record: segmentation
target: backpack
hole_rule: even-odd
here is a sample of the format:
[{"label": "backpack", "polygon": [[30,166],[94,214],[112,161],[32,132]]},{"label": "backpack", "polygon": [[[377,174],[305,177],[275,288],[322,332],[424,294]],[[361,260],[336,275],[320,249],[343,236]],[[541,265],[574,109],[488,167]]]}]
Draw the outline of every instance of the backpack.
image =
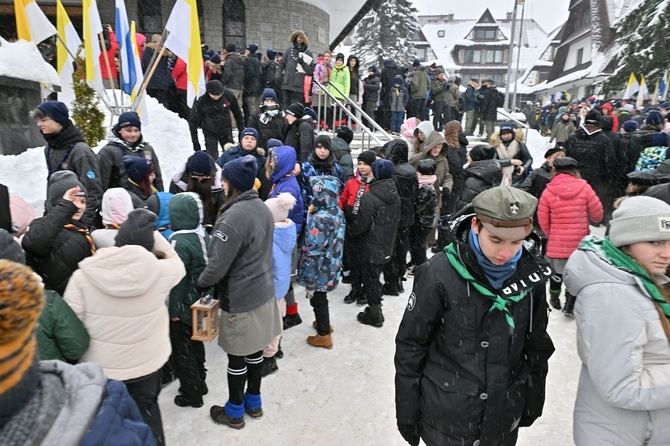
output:
[{"label": "backpack", "polygon": [[501,92],[497,90],[496,91],[497,94],[496,99],[496,107],[503,107],[505,102],[505,95]]}]

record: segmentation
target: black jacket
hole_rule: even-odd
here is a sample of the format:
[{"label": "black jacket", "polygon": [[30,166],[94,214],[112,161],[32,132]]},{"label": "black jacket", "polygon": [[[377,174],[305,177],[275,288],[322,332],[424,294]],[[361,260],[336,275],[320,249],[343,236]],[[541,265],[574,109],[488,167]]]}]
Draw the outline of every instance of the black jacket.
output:
[{"label": "black jacket", "polygon": [[479,90],[480,99],[479,108],[480,114],[480,118],[485,121],[493,121],[497,120],[497,102],[498,92],[496,88],[492,87],[482,86]]},{"label": "black jacket", "polygon": [[77,207],[70,201],[61,199],[45,216],[34,220],[22,240],[22,246],[26,254],[26,264],[41,276],[47,289],[54,290],[62,295],[72,274],[78,267],[80,261],[91,255],[91,247],[84,233],[64,228],[65,224],[74,224],[79,229],[86,229],[85,225],[80,222],[73,221],[72,216],[77,212]]},{"label": "black jacket", "polygon": [[312,120],[312,118],[307,115],[296,121],[291,125],[287,127],[286,134],[283,140],[284,144],[293,147],[296,151],[298,162],[303,162],[308,160],[308,157],[314,148],[315,140],[315,126]]},{"label": "black jacket", "polygon": [[12,222],[10,210],[10,200],[8,188],[4,185],[0,184],[0,228],[5,230],[11,234],[12,232]]},{"label": "black jacket", "polygon": [[123,158],[125,155],[141,157],[152,161],[155,168],[155,178],[153,185],[159,192],[164,190],[163,180],[159,160],[153,148],[150,144],[144,142],[140,139],[134,147],[130,146],[121,139],[116,138],[109,140],[108,144],[98,151],[97,157],[99,164],[102,189],[105,191],[110,188],[119,187],[123,187],[127,185],[128,179],[123,166]]},{"label": "black jacket", "polygon": [[99,211],[103,192],[101,184],[99,164],[95,154],[87,144],[79,129],[69,122],[58,134],[43,135],[47,143],[44,150],[48,171],[48,179],[55,172],[61,170],[70,170],[77,174],[78,180],[85,186],[87,202],[85,213],[81,221],[86,225],[90,226],[101,227],[101,221],[99,215]]},{"label": "black jacket", "polygon": [[448,198],[446,203],[443,203],[445,210],[444,214],[449,214],[454,211],[457,199],[460,195],[465,183],[466,173],[463,166],[467,163],[467,150],[466,148],[468,144],[467,139],[464,134],[459,134],[459,147],[454,147],[448,146],[446,153],[449,166],[449,171],[452,176],[453,182],[451,193]]},{"label": "black jacket", "polygon": [[361,236],[359,253],[360,257],[370,263],[377,264],[384,264],[389,262],[393,253],[398,224],[401,217],[400,198],[393,179],[385,179],[381,180],[373,180],[370,184],[369,191],[363,195],[358,213],[349,228],[352,236]]},{"label": "black jacket", "polygon": [[552,178],[551,168],[546,161],[538,168],[533,170],[519,186],[519,189],[531,194],[539,200],[539,199]]},{"label": "black jacket", "polygon": [[627,154],[626,165],[627,173],[634,171],[635,167],[640,155],[645,148],[654,146],[653,139],[654,134],[659,132],[657,130],[644,128],[635,131],[630,136],[630,143],[627,149]]},{"label": "black jacket", "polygon": [[[258,131],[259,135],[257,146],[263,148],[267,148],[267,143],[270,138],[274,138],[283,141],[288,125],[286,121],[284,113],[281,109],[281,106],[277,104],[275,110],[268,111],[268,106],[262,105],[249,117],[248,127],[254,128]],[[276,115],[270,115],[276,110]]]},{"label": "black jacket", "polygon": [[277,82],[277,72],[279,64],[275,61],[271,59],[263,68],[263,80],[265,88],[269,88],[273,89],[279,98],[279,94],[281,90],[281,86],[280,82]]},{"label": "black jacket", "polygon": [[408,162],[408,147],[406,141],[401,140],[394,140],[390,143],[385,157],[394,164],[393,177],[400,198],[401,208],[401,215],[399,223],[399,227],[409,227],[413,225],[415,221],[415,205],[419,189],[417,176],[415,168]]},{"label": "black jacket", "polygon": [[423,228],[432,228],[437,214],[437,194],[433,185],[428,185],[423,187],[419,188],[415,204],[415,224]]},{"label": "black jacket", "polygon": [[382,107],[386,108],[390,106],[389,101],[389,94],[395,83],[395,76],[400,74],[402,74],[395,62],[389,60],[384,61],[384,66],[381,73],[381,99]]},{"label": "black jacket", "polygon": [[642,195],[651,197],[656,198],[665,202],[666,203],[670,204],[670,184],[658,184],[647,189]]},{"label": "black jacket", "polygon": [[567,139],[566,156],[574,158],[578,163],[578,168],[583,179],[589,183],[601,200],[601,202],[608,202],[605,198],[610,192],[610,185],[615,182],[611,172],[616,168],[617,162],[617,158],[612,143],[608,137],[601,131],[589,134],[582,126]]},{"label": "black jacket", "polygon": [[196,100],[191,110],[189,121],[192,142],[195,150],[200,150],[200,146],[197,134],[197,129],[202,128],[204,134],[213,136],[217,138],[224,138],[229,142],[233,143],[232,128],[230,113],[232,110],[240,135],[243,130],[244,121],[241,109],[233,93],[228,88],[224,88],[224,92],[221,98],[217,100],[212,99],[209,94],[205,94]]},{"label": "black jacket", "polygon": [[376,103],[378,100],[380,87],[381,77],[377,72],[371,76],[366,77],[363,81],[363,86],[364,90],[363,97],[363,102],[372,102]]},{"label": "black jacket", "polygon": [[493,187],[500,185],[502,180],[502,172],[500,164],[494,160],[484,160],[472,162],[465,170],[466,176],[463,188],[457,200],[454,208],[454,212],[461,210],[467,205],[471,203],[474,198],[480,193]]},{"label": "black jacket", "polygon": [[354,177],[354,166],[350,148],[346,141],[339,137],[336,136],[331,139],[331,152],[334,154],[338,164],[342,167],[345,175],[345,179],[348,180]]},{"label": "black jacket", "polygon": [[[457,446],[507,446],[516,444],[517,426],[530,426],[542,413],[549,358],[555,349],[546,329],[548,314],[544,293],[541,289],[552,272],[537,248],[539,240],[533,235],[524,245],[524,250],[513,276],[498,290],[491,289],[467,242],[472,214],[455,221],[453,252],[454,266],[445,253],[433,257],[415,270],[414,288],[397,334],[395,359],[396,417],[399,425],[419,425],[422,436],[427,445]],[[509,300],[507,305],[514,327],[509,324],[502,310],[492,309],[493,299],[482,293],[473,283],[506,300],[525,291],[525,295],[517,303]],[[472,278],[468,279],[457,268],[467,272]]]},{"label": "black jacket", "polygon": [[225,87],[236,90],[243,90],[245,86],[245,60],[239,53],[227,53],[222,72],[222,78],[221,80]]},{"label": "black jacket", "polygon": [[251,53],[246,59],[244,70],[244,83],[245,93],[250,96],[260,96],[264,88],[262,73],[262,68],[260,62],[256,56]]}]

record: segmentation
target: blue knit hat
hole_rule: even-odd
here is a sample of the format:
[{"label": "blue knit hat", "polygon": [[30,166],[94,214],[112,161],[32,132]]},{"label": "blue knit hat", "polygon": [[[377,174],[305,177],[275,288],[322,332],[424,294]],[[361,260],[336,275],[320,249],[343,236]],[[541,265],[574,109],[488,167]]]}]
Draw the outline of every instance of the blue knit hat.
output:
[{"label": "blue knit hat", "polygon": [[283,144],[283,142],[281,140],[273,138],[270,138],[267,142],[266,146],[268,146],[265,148],[270,149],[276,147],[282,146]]},{"label": "blue knit hat", "polygon": [[513,133],[516,127],[516,125],[512,122],[505,122],[500,125],[500,133],[502,133],[504,131],[509,131]]},{"label": "blue knit hat", "polygon": [[307,115],[311,117],[313,121],[318,119],[317,113],[313,109],[309,107],[305,107],[304,110],[304,115]]},{"label": "blue knit hat", "polygon": [[258,168],[256,160],[252,155],[247,155],[228,162],[222,167],[222,176],[227,180],[237,189],[242,192],[252,189],[254,185],[257,174]]},{"label": "blue knit hat", "polygon": [[633,120],[629,120],[625,122],[624,122],[622,127],[625,132],[629,133],[633,132],[637,130],[638,126],[637,122]]},{"label": "blue knit hat", "polygon": [[664,132],[655,132],[653,136],[653,145],[659,147],[668,147],[668,134]]},{"label": "blue knit hat", "polygon": [[125,172],[129,179],[137,183],[143,180],[149,172],[152,165],[152,161],[143,157],[128,155],[123,156],[123,163]]},{"label": "blue knit hat", "polygon": [[187,169],[191,175],[202,176],[208,176],[212,174],[215,170],[214,161],[208,153],[204,151],[197,151],[192,155],[188,158],[187,165]]},{"label": "blue knit hat", "polygon": [[373,65],[368,68],[368,70],[369,72],[376,73],[378,70],[376,66],[374,65]]},{"label": "blue knit hat", "polygon": [[265,88],[262,93],[261,98],[261,104],[263,104],[266,99],[273,99],[277,104],[278,100],[278,99],[274,90],[270,88]]},{"label": "blue knit hat", "polygon": [[659,111],[655,110],[650,110],[645,120],[645,124],[651,125],[655,125],[662,124],[664,121],[663,117]]},{"label": "blue knit hat", "polygon": [[117,133],[120,129],[125,127],[132,126],[136,127],[141,130],[141,121],[139,115],[133,111],[128,111],[130,112],[125,112],[120,115],[117,123],[114,128],[114,132]]},{"label": "blue knit hat", "polygon": [[249,44],[247,48],[250,52],[252,54],[256,53],[256,52],[258,49],[258,45],[253,43],[251,44]]},{"label": "blue knit hat", "polygon": [[273,60],[276,58],[277,54],[277,52],[273,50],[269,49],[267,50],[266,51],[266,57],[267,55],[268,59]]},{"label": "blue knit hat", "polygon": [[371,167],[374,178],[378,180],[387,179],[392,177],[394,166],[392,162],[388,160],[384,159],[378,159],[373,162]]},{"label": "blue knit hat", "polygon": [[53,100],[55,101],[47,101],[42,103],[37,106],[37,109],[43,113],[49,118],[63,126],[66,126],[70,121],[69,116],[69,112],[67,106],[62,102]]},{"label": "blue knit hat", "polygon": [[245,128],[240,135],[240,142],[244,136],[253,136],[257,141],[259,137],[258,132],[255,128],[249,127],[250,128]]}]

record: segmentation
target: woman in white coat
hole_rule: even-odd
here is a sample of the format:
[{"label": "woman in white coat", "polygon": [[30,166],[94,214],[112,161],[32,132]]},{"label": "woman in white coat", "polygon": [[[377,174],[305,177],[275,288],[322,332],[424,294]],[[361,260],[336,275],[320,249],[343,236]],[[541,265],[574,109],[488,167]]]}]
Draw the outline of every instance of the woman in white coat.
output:
[{"label": "woman in white coat", "polygon": [[604,239],[588,236],[568,261],[565,272],[565,283],[570,294],[578,296],[574,311],[577,324],[578,353],[583,364],[581,372],[574,413],[574,439],[577,446],[660,446],[670,444],[670,302],[665,273],[670,264],[670,205],[654,198],[638,196],[626,199],[613,214],[609,236]]}]

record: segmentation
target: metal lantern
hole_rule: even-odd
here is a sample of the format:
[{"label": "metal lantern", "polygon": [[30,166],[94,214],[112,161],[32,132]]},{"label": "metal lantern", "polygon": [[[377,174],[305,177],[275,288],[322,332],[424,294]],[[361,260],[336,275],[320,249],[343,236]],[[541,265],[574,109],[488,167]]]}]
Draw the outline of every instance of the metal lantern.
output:
[{"label": "metal lantern", "polygon": [[208,342],[213,340],[217,336],[219,328],[219,301],[212,298],[211,294],[201,298],[190,306],[193,312],[193,334],[191,338],[193,340],[203,341]]}]

